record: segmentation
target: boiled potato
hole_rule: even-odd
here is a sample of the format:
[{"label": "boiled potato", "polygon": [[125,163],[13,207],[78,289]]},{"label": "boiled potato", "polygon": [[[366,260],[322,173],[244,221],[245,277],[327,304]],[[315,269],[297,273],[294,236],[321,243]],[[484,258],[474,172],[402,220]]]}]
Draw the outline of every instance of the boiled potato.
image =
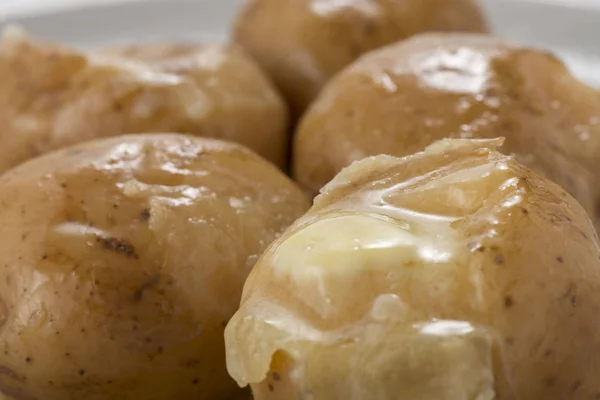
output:
[{"label": "boiled potato", "polygon": [[433,141],[447,137],[464,138],[480,138],[507,137],[503,151],[514,153],[520,162],[552,179],[576,197],[600,227],[600,186],[596,177],[597,161],[600,155],[600,98],[596,91],[573,78],[564,64],[552,55],[536,50],[509,44],[488,36],[465,34],[428,34],[370,53],[332,80],[305,118],[296,137],[294,166],[295,176],[301,184],[316,192],[343,168],[366,156],[384,154],[403,156],[422,150]]},{"label": "boiled potato", "polygon": [[0,121],[3,128],[0,134],[0,173],[30,158],[54,149],[97,138],[122,134],[172,131],[235,141],[243,144],[280,166],[285,166],[288,140],[286,106],[274,87],[256,64],[239,50],[217,46],[151,44],[106,51],[102,49],[85,53],[28,38],[22,31],[11,29],[5,35],[0,45]]},{"label": "boiled potato", "polygon": [[499,140],[448,139],[406,159],[380,155],[354,163],[324,188],[314,207],[267,250],[245,283],[241,307],[226,328],[228,370],[240,385],[251,384],[256,400],[333,399],[376,400],[512,400],[516,399],[581,400],[594,398],[600,391],[599,332],[600,284],[599,243],[592,224],[581,205],[557,185],[520,165],[514,158],[496,152]]},{"label": "boiled potato", "polygon": [[0,376],[0,390],[15,400],[116,400],[231,399],[240,391],[226,373],[223,334],[225,324],[237,308],[246,276],[266,246],[309,207],[303,193],[272,165],[238,144],[180,135],[157,134],[119,137],[78,145],[27,162],[0,177]]},{"label": "boiled potato", "polygon": [[298,118],[316,96],[327,80],[365,52],[424,31],[462,31],[483,32],[487,30],[486,23],[475,0],[253,0],[249,0],[239,15],[233,32],[234,40],[242,45],[261,65],[271,76],[290,105],[294,116]]}]

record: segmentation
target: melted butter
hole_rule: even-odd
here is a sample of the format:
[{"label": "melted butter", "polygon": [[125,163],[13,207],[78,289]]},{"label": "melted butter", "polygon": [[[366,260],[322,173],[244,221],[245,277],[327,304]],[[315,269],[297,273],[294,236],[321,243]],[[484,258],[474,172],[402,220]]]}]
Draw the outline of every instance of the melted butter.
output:
[{"label": "melted butter", "polygon": [[[384,156],[370,158],[353,164],[324,188],[313,209],[267,251],[247,282],[242,306],[227,328],[229,373],[241,384],[262,382],[273,355],[279,349],[291,354],[299,364],[293,374],[296,386],[314,394],[314,399],[347,398],[393,399],[401,392],[406,398],[423,400],[468,398],[481,400],[494,399],[494,376],[491,360],[494,333],[470,320],[481,318],[488,306],[486,282],[476,256],[478,247],[473,245],[495,235],[494,225],[523,200],[519,179],[511,175],[513,160],[492,151],[502,140],[448,140],[430,146],[426,152],[402,159]],[[325,389],[318,386],[325,379],[310,370],[309,365],[327,364],[329,357],[336,362],[331,368],[351,376],[361,385],[362,395],[347,392],[345,388]],[[398,381],[375,385],[359,372],[365,368],[385,376],[387,369]],[[465,235],[463,225],[474,215],[484,228],[477,237]],[[419,388],[413,382],[428,382]],[[419,167],[426,160],[428,168]]]},{"label": "melted butter", "polygon": [[384,294],[377,297],[373,304],[370,314],[374,320],[378,321],[397,320],[402,320],[406,318],[410,307],[404,302],[402,300],[398,294]]},{"label": "melted butter", "polygon": [[[307,302],[325,318],[336,318],[348,298],[353,296],[352,291],[362,286],[358,283],[365,274],[384,274],[389,271],[434,263],[449,263],[463,244],[460,239],[447,228],[447,222],[436,223],[440,230],[426,230],[417,225],[382,217],[376,214],[362,214],[334,215],[320,220],[291,235],[280,245],[270,261],[274,272],[288,275],[301,287],[314,293]],[[345,281],[348,290],[340,290],[340,286],[344,286]],[[439,233],[446,230],[445,235]]]}]

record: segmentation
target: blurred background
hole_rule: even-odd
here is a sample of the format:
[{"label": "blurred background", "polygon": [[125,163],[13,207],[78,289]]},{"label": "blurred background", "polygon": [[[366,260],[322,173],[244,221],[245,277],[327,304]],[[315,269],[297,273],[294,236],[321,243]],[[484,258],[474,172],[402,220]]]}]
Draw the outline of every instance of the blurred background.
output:
[{"label": "blurred background", "polygon": [[[18,23],[35,35],[81,47],[107,43],[154,40],[225,41],[227,28],[242,0],[0,0],[0,24]],[[577,76],[590,83],[600,87],[600,42],[600,0],[479,0],[487,8],[495,33],[507,39],[553,50],[563,57]]]}]

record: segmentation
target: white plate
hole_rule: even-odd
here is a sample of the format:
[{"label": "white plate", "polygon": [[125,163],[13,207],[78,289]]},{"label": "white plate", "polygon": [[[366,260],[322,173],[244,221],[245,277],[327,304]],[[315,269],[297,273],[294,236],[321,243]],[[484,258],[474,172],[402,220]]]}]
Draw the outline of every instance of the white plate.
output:
[{"label": "white plate", "polygon": [[[128,41],[169,40],[224,41],[236,10],[243,0],[141,0],[119,3],[112,1],[102,5],[94,4],[84,6],[74,1],[69,1],[62,7],[49,7],[53,1],[45,0],[43,9],[38,9],[37,14],[28,13],[23,7],[14,9],[21,15],[2,21],[19,23],[34,34],[49,39],[82,46]],[[577,76],[588,82],[600,87],[600,0],[481,0],[487,9],[496,33],[511,40],[553,50],[564,58]],[[27,3],[19,3],[15,0],[15,5]]]}]

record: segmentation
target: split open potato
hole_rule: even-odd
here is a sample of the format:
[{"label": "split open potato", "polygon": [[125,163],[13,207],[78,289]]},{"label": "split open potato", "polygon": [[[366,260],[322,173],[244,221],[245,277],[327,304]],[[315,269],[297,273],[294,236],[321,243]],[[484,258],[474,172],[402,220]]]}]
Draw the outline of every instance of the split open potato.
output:
[{"label": "split open potato", "polygon": [[244,147],[231,143],[180,135],[155,134],[126,136],[81,144],[27,162],[0,177],[0,377],[0,391],[14,400],[165,400],[182,399],[233,400],[241,391],[226,373],[223,333],[225,325],[237,308],[246,276],[267,245],[310,206],[300,189],[272,165]]},{"label": "split open potato", "polygon": [[376,156],[352,164],[323,189],[313,208],[269,247],[246,281],[240,309],[226,327],[227,369],[240,385],[251,385],[256,400],[345,399],[393,400],[438,400],[589,399],[600,393],[598,354],[600,350],[600,319],[596,318],[600,302],[600,266],[598,237],[584,209],[564,189],[495,150],[501,140],[454,140],[438,142],[422,153],[403,158]]}]

